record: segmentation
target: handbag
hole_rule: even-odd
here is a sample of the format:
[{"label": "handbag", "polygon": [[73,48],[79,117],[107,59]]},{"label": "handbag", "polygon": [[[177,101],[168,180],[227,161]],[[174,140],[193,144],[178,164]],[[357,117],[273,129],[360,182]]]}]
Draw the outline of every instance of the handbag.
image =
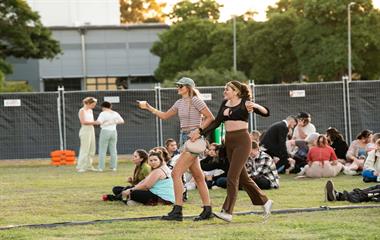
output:
[{"label": "handbag", "polygon": [[188,140],[184,143],[184,149],[189,152],[192,153],[198,154],[202,153],[206,150],[207,144],[204,138],[203,137],[194,141]]}]

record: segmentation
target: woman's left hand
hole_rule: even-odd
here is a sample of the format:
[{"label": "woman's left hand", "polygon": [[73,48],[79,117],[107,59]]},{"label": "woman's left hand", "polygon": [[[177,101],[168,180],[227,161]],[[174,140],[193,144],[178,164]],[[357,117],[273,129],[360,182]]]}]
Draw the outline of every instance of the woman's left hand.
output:
[{"label": "woman's left hand", "polygon": [[193,130],[192,132],[190,132],[188,136],[190,137],[190,140],[194,142],[196,140],[201,136],[198,129]]},{"label": "woman's left hand", "polygon": [[253,111],[255,107],[255,106],[254,102],[250,101],[246,101],[245,103],[246,109],[247,107],[248,112],[253,112]]}]

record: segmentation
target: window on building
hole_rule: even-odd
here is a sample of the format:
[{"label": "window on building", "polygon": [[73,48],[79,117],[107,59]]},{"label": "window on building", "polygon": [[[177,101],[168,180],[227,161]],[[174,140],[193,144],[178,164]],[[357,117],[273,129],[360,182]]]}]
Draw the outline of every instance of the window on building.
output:
[{"label": "window on building", "polygon": [[86,81],[86,90],[117,90],[116,79],[118,78],[112,77],[99,77],[95,78],[87,78]]},{"label": "window on building", "polygon": [[66,91],[74,91],[81,90],[81,78],[54,78],[50,79],[43,79],[44,87],[44,91],[57,91],[58,87],[59,86],[63,86]]}]

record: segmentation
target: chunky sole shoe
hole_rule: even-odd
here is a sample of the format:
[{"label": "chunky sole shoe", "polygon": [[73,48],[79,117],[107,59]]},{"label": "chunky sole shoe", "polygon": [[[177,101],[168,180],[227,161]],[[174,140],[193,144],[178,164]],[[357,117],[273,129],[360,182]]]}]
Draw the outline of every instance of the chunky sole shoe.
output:
[{"label": "chunky sole shoe", "polygon": [[333,182],[330,180],[329,179],[326,183],[325,188],[325,199],[328,201],[336,201],[336,196]]}]

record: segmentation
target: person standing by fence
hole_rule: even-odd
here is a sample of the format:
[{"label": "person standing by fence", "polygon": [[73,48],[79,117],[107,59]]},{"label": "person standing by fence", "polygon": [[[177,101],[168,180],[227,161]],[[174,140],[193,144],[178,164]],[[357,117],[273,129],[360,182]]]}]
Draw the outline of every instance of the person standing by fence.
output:
[{"label": "person standing by fence", "polygon": [[124,121],[120,114],[112,110],[112,104],[106,101],[101,104],[102,110],[96,121],[100,124],[101,129],[99,137],[99,143],[98,166],[98,171],[103,171],[105,167],[105,161],[107,150],[108,148],[110,155],[111,159],[110,163],[110,167],[112,171],[117,171],[117,139],[118,137],[116,127],[117,124],[124,124]]},{"label": "person standing by fence", "polygon": [[[213,121],[214,117],[205,103],[201,98],[193,80],[189,78],[184,77],[176,82],[178,94],[183,98],[176,101],[172,107],[167,112],[162,112],[156,109],[144,101],[139,104],[140,108],[148,110],[161,119],[168,119],[178,114],[181,129],[180,133],[180,143],[181,147],[188,138],[189,133],[199,128],[200,127],[205,128]],[[204,209],[200,215],[194,219],[196,221],[208,219],[212,217],[212,212],[209,194],[207,187],[197,154],[191,153],[184,149],[174,167],[172,173],[174,184],[175,200],[175,204],[172,211],[168,213],[168,215],[162,217],[163,220],[171,220],[182,221],[183,217],[182,211],[184,186],[183,188],[182,176],[188,168],[194,177],[199,193],[201,197]],[[202,115],[205,117],[202,123]]]},{"label": "person standing by fence", "polygon": [[227,176],[227,194],[221,212],[213,214],[217,217],[228,222],[232,222],[232,215],[239,189],[239,184],[247,192],[251,200],[252,204],[263,206],[265,219],[269,216],[273,203],[255,183],[248,175],[245,166],[251,150],[251,139],[248,130],[249,111],[252,111],[263,116],[269,116],[269,110],[265,107],[253,102],[250,90],[248,86],[237,81],[231,81],[226,84],[224,91],[224,100],[221,105],[216,118],[207,128],[200,129],[196,132],[192,133],[191,136],[194,140],[202,135],[206,136],[209,134],[223,122],[225,123],[226,132],[225,143],[227,154],[227,158],[230,164]]},{"label": "person standing by fence", "polygon": [[83,99],[83,107],[80,109],[78,114],[81,126],[79,133],[80,143],[80,147],[78,159],[77,166],[76,168],[78,172],[84,172],[88,170],[96,171],[96,169],[92,166],[93,158],[95,154],[96,150],[95,134],[94,125],[99,124],[94,120],[93,111],[97,103],[97,99],[93,97],[87,97]]}]

